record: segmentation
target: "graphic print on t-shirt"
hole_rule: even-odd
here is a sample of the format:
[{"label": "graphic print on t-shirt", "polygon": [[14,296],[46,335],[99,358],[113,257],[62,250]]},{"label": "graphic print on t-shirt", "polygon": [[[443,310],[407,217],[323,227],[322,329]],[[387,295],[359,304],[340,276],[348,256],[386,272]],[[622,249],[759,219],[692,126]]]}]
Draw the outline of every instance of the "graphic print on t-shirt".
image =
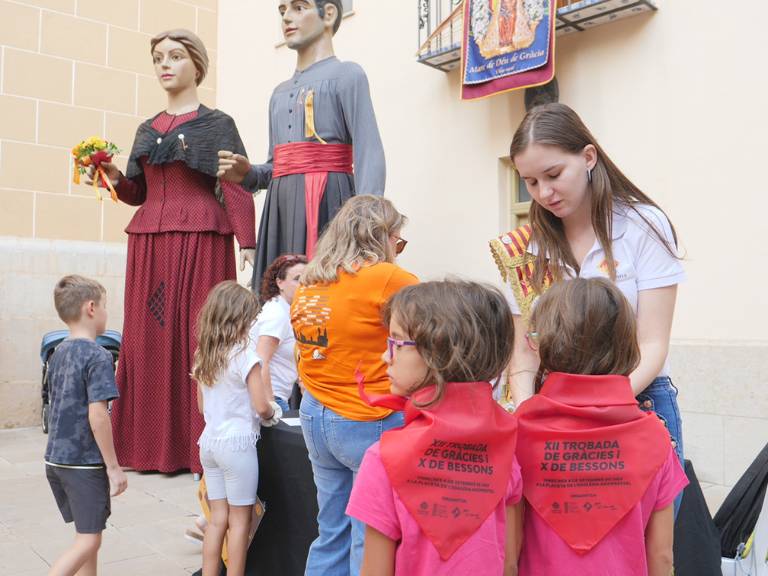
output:
[{"label": "graphic print on t-shirt", "polygon": [[[292,323],[297,342],[304,345],[327,349],[329,338],[327,325],[331,318],[331,309],[328,305],[329,297],[321,292],[326,291],[322,289],[317,290],[322,293],[310,296],[302,295],[297,295],[292,318]],[[320,353],[316,350],[313,355],[317,360]]]}]

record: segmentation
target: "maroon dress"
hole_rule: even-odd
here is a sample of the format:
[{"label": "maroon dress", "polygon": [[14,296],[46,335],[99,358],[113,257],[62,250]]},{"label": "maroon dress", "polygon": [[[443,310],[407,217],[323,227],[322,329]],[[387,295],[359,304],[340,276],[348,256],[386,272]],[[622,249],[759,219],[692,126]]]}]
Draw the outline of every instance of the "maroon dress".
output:
[{"label": "maroon dress", "polygon": [[[197,316],[211,288],[223,280],[236,278],[233,234],[242,248],[255,248],[255,222],[252,195],[239,186],[222,181],[224,207],[215,198],[215,178],[192,169],[180,161],[157,165],[149,164],[144,157],[140,160],[144,174],[131,180],[122,176],[116,190],[121,201],[140,207],[126,229],[128,241],[123,339],[116,377],[121,397],[113,403],[112,418],[115,447],[120,464],[137,470],[169,472],[184,469],[201,472],[197,441],[204,427],[203,417],[198,412],[195,383],[190,377],[196,342],[195,328]],[[162,134],[196,117],[198,112],[177,116],[161,113],[151,126]]]}]

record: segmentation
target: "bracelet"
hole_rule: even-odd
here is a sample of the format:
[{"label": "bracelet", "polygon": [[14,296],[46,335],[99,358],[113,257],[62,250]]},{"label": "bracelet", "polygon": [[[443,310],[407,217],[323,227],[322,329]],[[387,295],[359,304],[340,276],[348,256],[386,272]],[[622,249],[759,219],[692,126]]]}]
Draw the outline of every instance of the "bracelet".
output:
[{"label": "bracelet", "polygon": [[268,418],[264,420],[269,421],[273,420],[276,414],[276,411],[273,409],[272,415]]}]

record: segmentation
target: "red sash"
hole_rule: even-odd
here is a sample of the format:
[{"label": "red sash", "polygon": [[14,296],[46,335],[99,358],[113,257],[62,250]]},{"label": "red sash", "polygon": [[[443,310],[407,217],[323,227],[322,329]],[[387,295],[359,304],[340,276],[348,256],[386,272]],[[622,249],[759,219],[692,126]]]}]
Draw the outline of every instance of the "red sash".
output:
[{"label": "red sash", "polygon": [[584,554],[593,548],[640,500],[672,449],[669,435],[662,422],[653,414],[640,411],[627,377],[611,375],[597,376],[551,373],[547,378],[540,393],[521,404],[515,414],[519,427],[517,458],[522,468],[525,498],[553,530],[577,553]]},{"label": "red sash", "polygon": [[489,382],[447,384],[444,396],[440,402],[427,408],[418,408],[413,402],[425,402],[432,398],[435,388],[431,387],[419,391],[410,399],[394,396],[367,397],[362,385],[362,379],[358,378],[360,396],[373,405],[405,410],[405,427],[383,433],[380,444],[383,463],[392,486],[427,538],[433,543],[443,560],[447,560],[484,522],[504,497],[513,470],[516,429],[515,419],[493,400]]},{"label": "red sash", "polygon": [[351,145],[341,144],[322,144],[311,142],[299,142],[276,145],[273,152],[273,178],[296,174],[305,174],[305,206],[307,229],[306,256],[312,259],[318,238],[319,206],[326,187],[328,173],[333,172],[353,174],[353,149]]}]

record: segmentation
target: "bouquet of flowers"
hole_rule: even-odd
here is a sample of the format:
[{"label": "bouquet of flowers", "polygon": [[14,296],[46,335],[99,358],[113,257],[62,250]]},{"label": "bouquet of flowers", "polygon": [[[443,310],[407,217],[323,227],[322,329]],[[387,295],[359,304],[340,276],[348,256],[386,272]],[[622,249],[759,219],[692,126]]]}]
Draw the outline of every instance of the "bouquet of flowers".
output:
[{"label": "bouquet of flowers", "polygon": [[117,194],[110,180],[106,175],[100,163],[111,161],[114,155],[120,152],[117,146],[98,137],[94,136],[81,142],[71,150],[74,160],[73,182],[80,185],[80,177],[85,174],[92,165],[96,169],[93,178],[93,186],[100,202],[102,197],[99,187],[100,180],[109,191],[113,201],[117,202]]}]

